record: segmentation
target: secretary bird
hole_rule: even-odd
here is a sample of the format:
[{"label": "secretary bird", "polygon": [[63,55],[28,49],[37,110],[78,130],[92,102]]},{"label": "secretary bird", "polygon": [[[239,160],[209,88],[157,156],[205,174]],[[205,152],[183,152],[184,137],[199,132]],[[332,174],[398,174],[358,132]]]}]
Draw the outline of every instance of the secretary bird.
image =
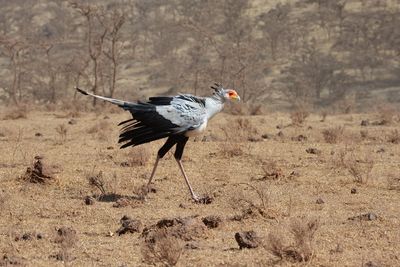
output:
[{"label": "secretary bird", "polygon": [[201,202],[205,200],[195,194],[183,167],[181,160],[185,146],[189,138],[201,134],[205,129],[208,122],[211,118],[222,110],[226,101],[240,101],[240,98],[236,91],[231,89],[225,89],[219,84],[210,87],[215,90],[211,97],[199,97],[188,94],[180,94],[176,96],[170,96],[150,97],[147,102],[129,102],[92,94],[78,88],[75,89],[82,94],[87,95],[110,102],[128,111],[132,114],[132,118],[118,124],[123,126],[119,138],[119,143],[123,143],[122,148],[139,145],[168,137],[164,145],[159,149],[154,166],[147,184],[149,187],[155,174],[159,160],[176,144],[176,149],[174,155],[182,174],[189,189],[192,199],[196,202]]}]

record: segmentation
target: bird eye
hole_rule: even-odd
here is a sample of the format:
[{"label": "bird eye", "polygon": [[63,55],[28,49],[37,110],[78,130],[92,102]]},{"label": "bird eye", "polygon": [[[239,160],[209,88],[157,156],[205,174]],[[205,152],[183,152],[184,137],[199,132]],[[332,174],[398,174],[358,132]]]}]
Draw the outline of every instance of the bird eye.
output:
[{"label": "bird eye", "polygon": [[228,96],[233,96],[235,94],[231,91],[230,90],[228,94],[230,95]]}]

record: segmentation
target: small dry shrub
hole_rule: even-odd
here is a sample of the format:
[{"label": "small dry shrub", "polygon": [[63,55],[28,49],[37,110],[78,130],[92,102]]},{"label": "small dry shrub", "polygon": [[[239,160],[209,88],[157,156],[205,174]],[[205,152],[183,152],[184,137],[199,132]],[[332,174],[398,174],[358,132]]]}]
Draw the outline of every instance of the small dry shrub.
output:
[{"label": "small dry shrub", "polygon": [[387,105],[382,106],[378,107],[378,111],[379,125],[389,125],[393,123],[396,118],[397,111],[396,110],[393,106]]},{"label": "small dry shrub", "polygon": [[237,142],[243,141],[248,142],[246,141],[257,139],[259,136],[257,128],[256,128],[248,118],[239,117],[234,120],[229,120],[228,123],[222,126],[221,129],[224,133],[227,141],[231,142],[232,143],[236,141]]},{"label": "small dry shrub", "polygon": [[354,181],[359,183],[363,183],[367,182],[368,179],[369,181],[371,171],[372,171],[374,165],[374,161],[372,159],[368,158],[363,161],[358,161],[354,159],[349,160],[346,165],[348,171],[353,177]]},{"label": "small dry shrub", "polygon": [[237,143],[221,142],[220,145],[220,150],[223,155],[230,158],[233,157],[238,157],[244,155],[244,151],[242,149],[241,145]]},{"label": "small dry shrub", "polygon": [[299,126],[303,124],[308,116],[309,116],[309,112],[304,106],[300,105],[301,106],[297,106],[290,114],[290,116],[292,123],[292,125],[297,126]]},{"label": "small dry shrub", "polygon": [[265,111],[263,105],[259,104],[254,104],[247,102],[249,103],[234,103],[228,106],[225,110],[225,112],[226,112],[233,115],[261,115],[265,114]]},{"label": "small dry shrub", "polygon": [[152,154],[150,150],[147,146],[137,146],[139,147],[130,148],[126,156],[127,157],[127,161],[126,162],[129,167],[138,166],[143,166],[147,165],[150,160],[152,156]]},{"label": "small dry shrub", "polygon": [[[268,242],[264,247],[272,254],[277,257],[281,260],[287,260],[293,262],[308,262],[312,258],[313,252],[313,241],[315,233],[319,227],[319,222],[315,219],[311,219],[309,220],[295,220],[290,224],[289,229],[289,235],[275,232],[268,235],[267,242]],[[284,237],[291,237],[287,238]]]},{"label": "small dry shrub", "polygon": [[241,214],[240,216],[234,216],[241,219],[254,215],[258,214],[267,219],[276,219],[280,215],[276,211],[270,208],[269,197],[268,192],[265,185],[257,185],[257,186],[247,183],[241,183],[238,185],[242,185],[249,189],[245,194],[240,191],[240,193],[235,193],[235,195],[232,199],[231,202],[234,208],[240,210]]},{"label": "small dry shrub", "polygon": [[399,144],[400,142],[400,134],[398,130],[396,129],[392,130],[387,136],[387,141],[394,144]]},{"label": "small dry shrub", "polygon": [[81,104],[76,101],[63,101],[61,105],[61,110],[66,112],[67,113],[62,116],[65,118],[76,118],[81,116],[81,112],[85,111],[85,106]]},{"label": "small dry shrub", "polygon": [[109,137],[111,130],[111,128],[110,123],[104,120],[103,120],[92,126],[93,127],[88,128],[86,132],[101,141],[107,141]]},{"label": "small dry shrub", "polygon": [[4,127],[0,127],[0,138],[7,137],[13,135],[12,131],[8,128]]},{"label": "small dry shrub", "polygon": [[370,137],[369,136],[368,130],[360,130],[360,135],[362,139],[366,139]]},{"label": "small dry shrub", "polygon": [[400,191],[400,174],[396,172],[392,172],[387,175],[387,185],[389,190],[396,190]]},{"label": "small dry shrub", "polygon": [[27,119],[28,109],[26,105],[19,105],[12,108],[8,109],[7,110],[5,114],[4,114],[2,119],[5,120],[10,120],[23,119]]},{"label": "small dry shrub", "polygon": [[264,161],[263,161],[261,166],[263,171],[263,178],[261,179],[266,179],[271,180],[269,179],[276,180],[283,178],[284,176],[283,170],[279,167],[276,161],[272,160],[266,160]]},{"label": "small dry shrub", "polygon": [[258,104],[256,105],[251,105],[250,108],[250,115],[261,115],[265,114],[265,112],[262,105]]},{"label": "small dry shrub", "polygon": [[342,126],[336,126],[338,127],[329,128],[322,131],[322,134],[326,143],[335,144],[339,142],[343,139],[344,129],[344,127]]},{"label": "small dry shrub", "polygon": [[229,105],[225,108],[225,112],[229,113],[227,114],[238,115],[245,115],[249,114],[249,109],[247,105],[243,103],[238,104],[234,104],[234,103]]},{"label": "small dry shrub", "polygon": [[2,189],[1,191],[0,189],[0,215],[4,212],[6,212],[6,208],[7,204],[11,198],[11,196]]},{"label": "small dry shrub", "polygon": [[67,132],[68,132],[67,128],[65,124],[61,124],[59,125],[58,125],[55,129],[59,136],[59,138],[57,143],[62,144],[66,142],[67,136]]},{"label": "small dry shrub", "polygon": [[354,181],[358,183],[366,183],[370,179],[370,175],[375,164],[374,160],[371,153],[366,153],[364,154],[360,153],[356,154],[354,149],[346,149],[338,152],[337,157],[334,161],[337,168],[343,168],[352,176]]},{"label": "small dry shrub", "polygon": [[101,194],[104,195],[106,194],[104,178],[103,177],[103,172],[101,171],[96,175],[91,175],[87,177],[90,186],[99,190],[100,190]]},{"label": "small dry shrub", "polygon": [[67,227],[62,227],[57,230],[56,236],[54,242],[60,244],[60,248],[59,252],[52,256],[61,261],[68,262],[72,261],[75,257],[72,256],[72,251],[76,244],[78,240],[78,238],[75,230],[71,228]]},{"label": "small dry shrub", "polygon": [[141,251],[143,259],[147,264],[152,264],[157,265],[161,264],[165,266],[175,266],[178,262],[182,253],[183,249],[183,245],[181,240],[172,235],[167,229],[161,228],[155,232],[150,240],[146,240],[142,246]]},{"label": "small dry shrub", "polygon": [[328,115],[328,111],[327,110],[323,110],[320,114],[321,118],[320,122],[321,120],[321,122],[325,122]]},{"label": "small dry shrub", "polygon": [[137,200],[141,200],[141,201],[145,200],[148,194],[151,193],[156,193],[157,189],[151,184],[149,185],[145,184],[140,186],[135,186],[133,190],[134,196],[135,199]]},{"label": "small dry shrub", "polygon": [[351,97],[336,101],[333,107],[334,111],[339,114],[348,114],[352,113],[355,109],[356,105],[356,98],[355,96],[351,96]]}]

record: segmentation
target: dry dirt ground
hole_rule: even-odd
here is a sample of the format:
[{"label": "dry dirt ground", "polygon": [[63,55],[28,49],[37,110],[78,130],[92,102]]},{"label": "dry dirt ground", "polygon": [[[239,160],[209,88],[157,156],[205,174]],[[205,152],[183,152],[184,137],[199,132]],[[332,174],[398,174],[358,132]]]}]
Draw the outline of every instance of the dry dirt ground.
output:
[{"label": "dry dirt ground", "polygon": [[[11,119],[12,115],[2,110],[0,124],[0,266],[145,266],[149,265],[212,266],[400,266],[400,146],[399,122],[395,120],[382,121],[382,115],[364,114],[328,115],[323,121],[320,115],[312,114],[300,125],[293,125],[289,114],[273,113],[256,116],[238,116],[219,114],[210,124],[206,135],[188,142],[184,155],[184,164],[195,191],[213,198],[210,204],[197,204],[191,201],[187,187],[170,152],[160,164],[154,182],[154,190],[146,195],[139,189],[145,184],[162,141],[139,147],[120,150],[117,144],[119,127],[117,123],[130,117],[124,111],[80,113],[65,111],[28,111],[26,118]],[[240,249],[234,234],[244,231],[255,231],[253,245],[258,247]],[[125,234],[118,233],[123,215],[130,216]],[[43,163],[43,174],[34,172],[34,161]],[[368,120],[367,126],[361,126],[361,120]]]}]

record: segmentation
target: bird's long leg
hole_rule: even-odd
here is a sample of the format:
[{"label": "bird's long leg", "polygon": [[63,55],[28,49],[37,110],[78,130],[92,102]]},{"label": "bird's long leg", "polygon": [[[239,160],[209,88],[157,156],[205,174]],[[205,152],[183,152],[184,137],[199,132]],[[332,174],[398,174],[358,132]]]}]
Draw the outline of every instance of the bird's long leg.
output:
[{"label": "bird's long leg", "polygon": [[187,141],[188,141],[188,137],[183,136],[182,135],[180,139],[177,143],[177,145],[176,150],[174,155],[180,169],[191,194],[192,198],[196,201],[199,201],[199,197],[195,194],[187,176],[182,164],[181,160],[183,153],[183,151]]},{"label": "bird's long leg", "polygon": [[180,159],[176,159],[176,160],[181,171],[183,176],[184,176],[185,181],[188,187],[190,192],[193,199],[193,200],[198,201],[199,201],[199,197],[195,194],[191,185],[184,169],[182,163]]},{"label": "bird's long leg", "polygon": [[149,187],[154,176],[160,159],[164,157],[167,152],[175,145],[177,141],[173,138],[171,137],[169,137],[166,142],[159,150],[157,154],[157,156],[152,172],[147,185]]},{"label": "bird's long leg", "polygon": [[154,176],[158,165],[158,163],[160,159],[159,155],[158,154],[152,171],[152,172],[147,184],[148,188],[149,187]]}]

